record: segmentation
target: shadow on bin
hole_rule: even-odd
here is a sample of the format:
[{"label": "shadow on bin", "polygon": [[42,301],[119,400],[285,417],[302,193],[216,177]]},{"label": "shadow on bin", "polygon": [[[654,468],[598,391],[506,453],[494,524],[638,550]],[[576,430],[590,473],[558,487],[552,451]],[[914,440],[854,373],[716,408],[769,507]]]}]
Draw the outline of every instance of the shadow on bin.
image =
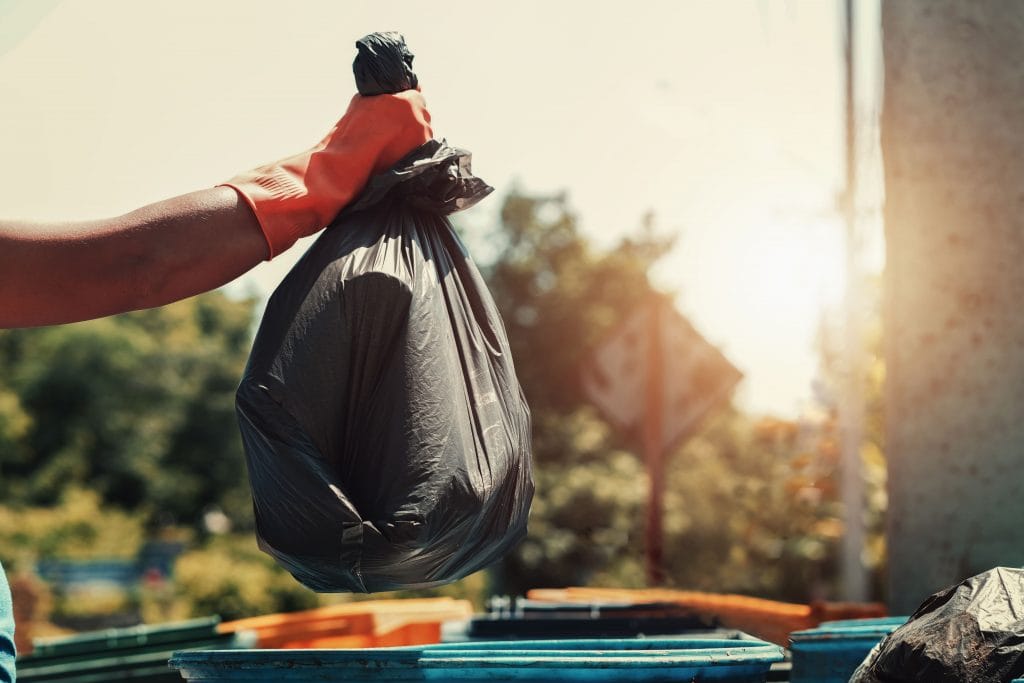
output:
[{"label": "shadow on bin", "polygon": [[505,597],[492,599],[488,612],[461,623],[448,623],[441,636],[444,642],[483,640],[598,639],[641,637],[695,636],[697,632],[716,633],[717,621],[694,614],[692,610],[669,603],[555,603]]}]

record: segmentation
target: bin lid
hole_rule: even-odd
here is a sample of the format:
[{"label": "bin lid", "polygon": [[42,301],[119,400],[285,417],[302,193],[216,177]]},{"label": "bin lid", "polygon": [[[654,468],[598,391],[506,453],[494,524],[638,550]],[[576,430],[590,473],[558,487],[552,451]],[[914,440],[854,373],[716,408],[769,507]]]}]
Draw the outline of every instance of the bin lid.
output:
[{"label": "bin lid", "polygon": [[181,643],[191,640],[212,638],[218,636],[216,628],[219,621],[218,616],[157,625],[141,625],[133,627],[100,630],[69,636],[41,639],[35,639],[33,652],[29,657],[38,659],[49,656],[64,656],[97,652],[108,653],[112,650],[130,649],[141,646],[158,644]]},{"label": "bin lid", "polygon": [[143,626],[96,631],[72,636],[37,640],[35,652],[18,658],[18,679],[25,682],[58,680],[79,683],[98,683],[111,680],[152,681],[163,680],[166,673],[173,673],[167,666],[167,661],[174,651],[182,649],[220,649],[236,647],[245,642],[245,634],[219,634],[216,629],[218,619],[214,617],[154,626]]},{"label": "bin lid", "polygon": [[746,681],[765,674],[773,662],[783,661],[783,649],[762,641],[718,639],[575,639],[559,640],[474,642],[413,647],[349,650],[287,650],[197,651],[175,653],[170,662],[188,680],[220,681],[251,680],[297,681],[330,674],[351,681],[459,680],[464,681],[552,681],[690,681],[713,673],[716,681]]}]

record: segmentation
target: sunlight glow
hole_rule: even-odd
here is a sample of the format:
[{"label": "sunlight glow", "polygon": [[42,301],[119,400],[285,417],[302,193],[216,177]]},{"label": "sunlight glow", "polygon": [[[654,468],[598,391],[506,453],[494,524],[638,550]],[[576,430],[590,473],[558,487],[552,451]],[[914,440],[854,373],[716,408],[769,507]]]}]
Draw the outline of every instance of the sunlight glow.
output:
[{"label": "sunlight glow", "polygon": [[733,310],[763,324],[766,330],[777,326],[791,327],[818,319],[822,312],[839,304],[844,290],[845,278],[842,260],[842,236],[834,226],[815,227],[820,231],[815,241],[803,239],[800,234],[774,226],[764,226],[753,231],[756,237],[738,246],[732,266],[737,276],[737,288],[731,295],[726,295]]}]

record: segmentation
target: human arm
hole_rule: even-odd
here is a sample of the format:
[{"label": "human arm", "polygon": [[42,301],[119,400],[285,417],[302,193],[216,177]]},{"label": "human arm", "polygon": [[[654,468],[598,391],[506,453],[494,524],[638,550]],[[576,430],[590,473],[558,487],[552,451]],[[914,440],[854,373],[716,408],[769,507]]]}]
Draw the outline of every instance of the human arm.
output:
[{"label": "human arm", "polygon": [[267,245],[255,216],[236,191],[228,187],[216,187],[161,201],[112,219],[80,222],[42,223],[0,222],[0,328],[36,326],[72,322],[167,304],[223,285],[260,263],[267,255]]},{"label": "human arm", "polygon": [[322,141],[306,152],[238,176],[224,185],[164,200],[112,219],[80,222],[42,223],[0,222],[0,327],[21,327],[72,322],[165,304],[221,286],[290,246],[298,238],[321,230],[358,192],[372,173],[383,171],[432,135],[423,98],[416,90],[397,94],[353,98],[346,114]]}]

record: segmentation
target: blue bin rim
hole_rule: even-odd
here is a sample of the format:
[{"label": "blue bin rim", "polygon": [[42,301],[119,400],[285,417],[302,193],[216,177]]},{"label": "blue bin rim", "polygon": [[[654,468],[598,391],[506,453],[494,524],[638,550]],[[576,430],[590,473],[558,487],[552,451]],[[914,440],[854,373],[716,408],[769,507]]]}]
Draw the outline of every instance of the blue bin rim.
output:
[{"label": "blue bin rim", "polygon": [[[208,667],[246,669],[274,667],[287,660],[289,669],[371,665],[375,669],[511,669],[525,666],[548,669],[580,669],[584,660],[591,660],[604,669],[662,669],[676,667],[769,665],[784,660],[784,651],[779,646],[759,641],[722,641],[723,647],[710,646],[707,639],[651,641],[621,639],[621,642],[634,642],[648,646],[643,648],[591,649],[514,648],[524,642],[541,643],[545,641],[503,641],[492,643],[496,649],[476,649],[424,646],[389,648],[343,649],[307,649],[201,650],[175,652],[168,663],[175,668]],[[557,647],[559,643],[579,645],[581,641],[549,641],[547,645]]]},{"label": "blue bin rim", "polygon": [[656,637],[652,638],[590,638],[469,641],[388,648],[379,648],[383,650],[416,650],[430,657],[440,652],[493,651],[510,651],[533,652],[560,650],[569,651],[645,651],[710,650],[774,647],[769,643],[755,639],[727,638]]},{"label": "blue bin rim", "polygon": [[871,639],[878,640],[888,635],[904,624],[909,617],[905,616],[866,619],[842,620],[830,622],[824,622],[815,628],[806,630],[791,632],[790,637],[791,642],[817,641],[852,640]]},{"label": "blue bin rim", "polygon": [[880,627],[894,625],[898,626],[902,625],[910,618],[908,614],[903,616],[892,616],[871,618],[836,620],[823,622],[817,626],[818,629],[838,629],[850,627],[865,626],[875,625]]}]

